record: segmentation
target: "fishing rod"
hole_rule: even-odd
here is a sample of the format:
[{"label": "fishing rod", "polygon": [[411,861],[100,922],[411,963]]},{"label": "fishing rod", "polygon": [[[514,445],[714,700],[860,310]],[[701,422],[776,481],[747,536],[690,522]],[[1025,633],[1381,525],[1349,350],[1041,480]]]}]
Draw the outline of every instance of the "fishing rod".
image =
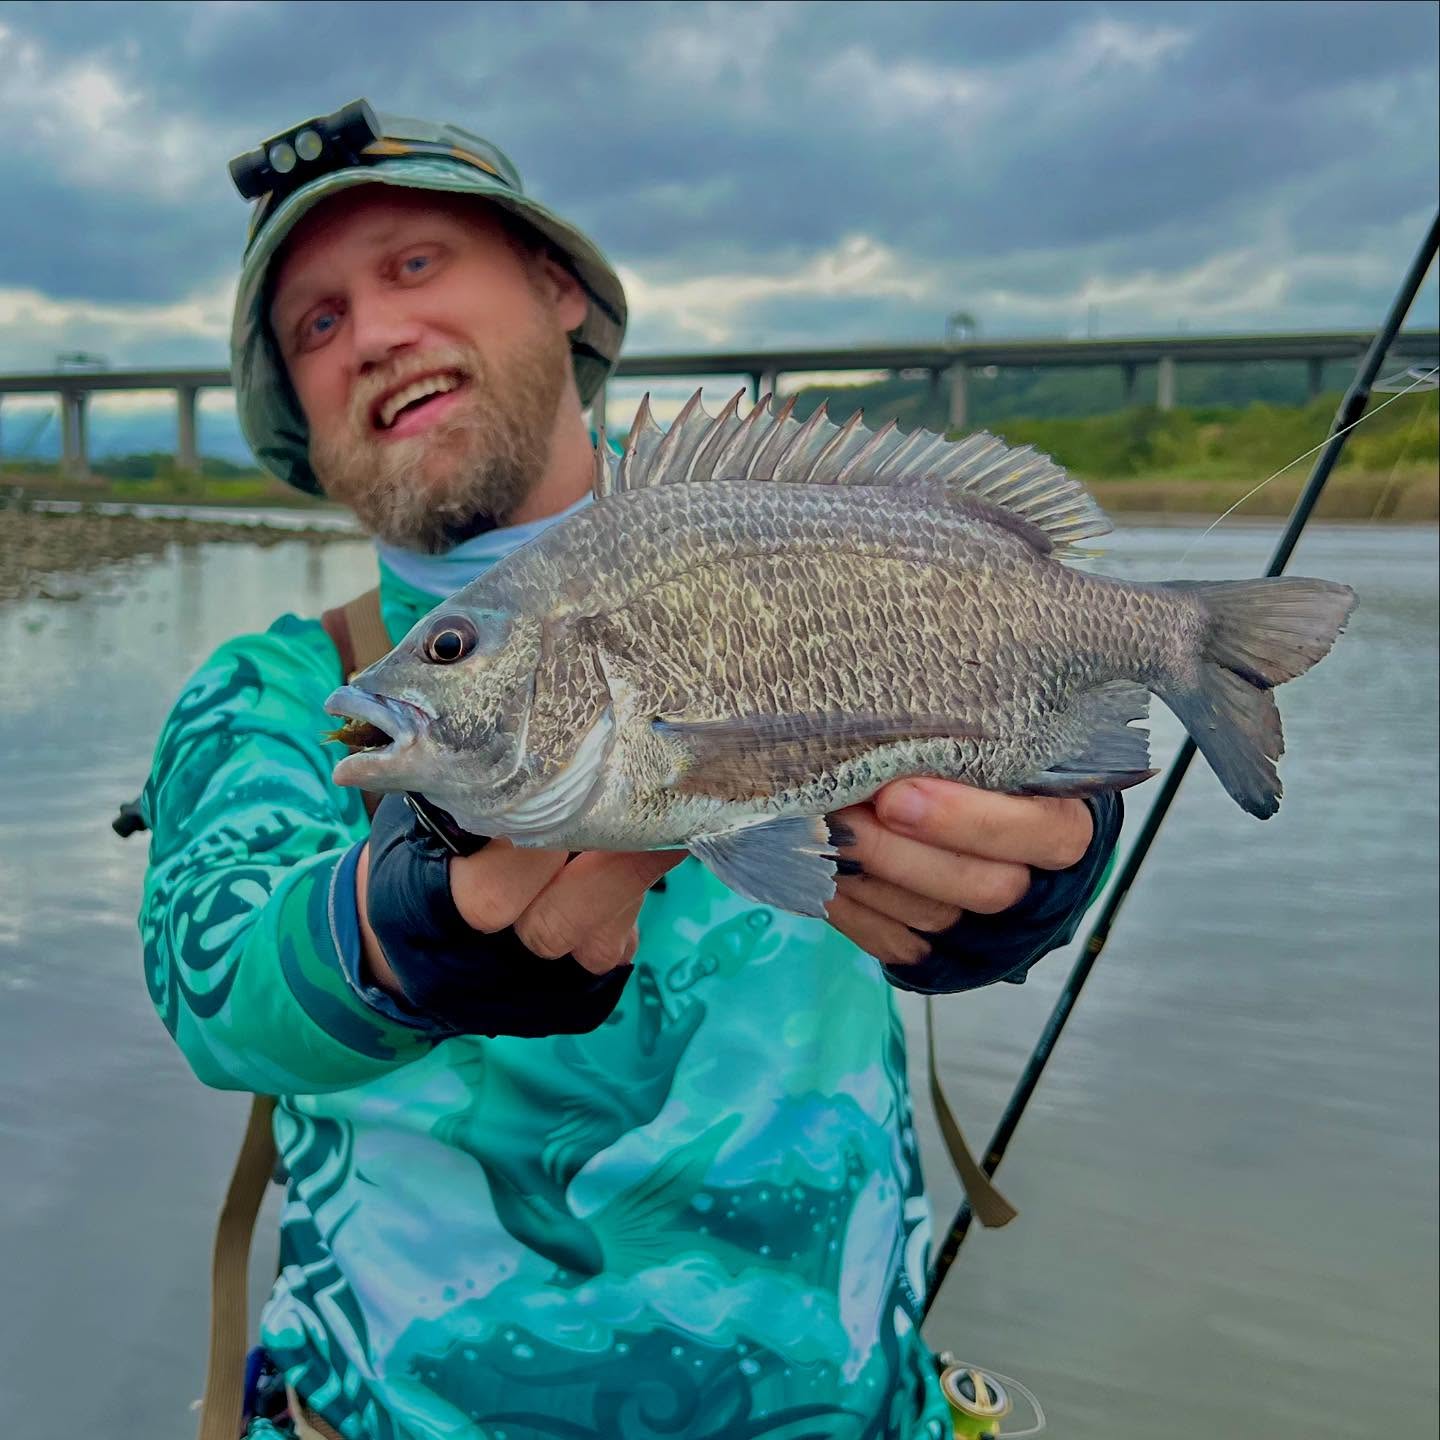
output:
[{"label": "fishing rod", "polygon": [[[1161,788],[1073,967],[980,1162],[985,1175],[993,1178],[1083,987],[1108,940],[1116,919],[1197,750],[1188,735],[1165,775]],[[1291,514],[1264,573],[1267,578],[1281,575],[1355,424],[1364,412],[1386,353],[1401,327],[1435,257],[1440,236],[1440,218],[1437,214],[1356,374],[1335,415],[1329,437]],[[967,1196],[956,1213],[930,1273],[921,1320],[928,1315],[970,1229],[974,1214]]]}]

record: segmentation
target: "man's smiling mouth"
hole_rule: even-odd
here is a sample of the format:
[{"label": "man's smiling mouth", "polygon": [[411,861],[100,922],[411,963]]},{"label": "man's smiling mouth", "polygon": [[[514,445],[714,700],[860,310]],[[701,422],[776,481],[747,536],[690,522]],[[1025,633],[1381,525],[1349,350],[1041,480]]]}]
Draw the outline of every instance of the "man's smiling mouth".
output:
[{"label": "man's smiling mouth", "polygon": [[461,371],[446,371],[418,378],[393,391],[381,399],[372,409],[372,427],[381,432],[390,431],[406,416],[418,413],[442,396],[452,393],[466,384],[467,378]]}]

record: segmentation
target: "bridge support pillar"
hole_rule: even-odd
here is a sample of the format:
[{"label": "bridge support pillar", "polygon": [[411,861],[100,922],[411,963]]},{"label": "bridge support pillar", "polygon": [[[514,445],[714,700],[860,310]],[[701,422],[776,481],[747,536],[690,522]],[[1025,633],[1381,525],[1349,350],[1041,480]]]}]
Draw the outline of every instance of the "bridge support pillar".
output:
[{"label": "bridge support pillar", "polygon": [[[766,395],[777,396],[779,373],[773,369],[752,374],[751,378],[754,389],[754,398],[757,405]],[[778,404],[771,407],[778,410]]]},{"label": "bridge support pillar", "polygon": [[88,444],[86,426],[86,391],[71,390],[61,392],[62,426],[62,476],[71,479],[83,479],[88,477]]},{"label": "bridge support pillar", "polygon": [[590,401],[590,413],[591,427],[598,431],[607,427],[607,385],[603,383]]},{"label": "bridge support pillar", "polygon": [[1133,407],[1136,401],[1139,366],[1133,362],[1126,362],[1121,365],[1123,403],[1126,408]]},{"label": "bridge support pillar", "polygon": [[1166,355],[1159,359],[1157,370],[1157,408],[1162,411],[1170,411],[1174,409],[1176,401],[1176,366],[1173,356]]},{"label": "bridge support pillar", "polygon": [[177,469],[184,473],[198,473],[200,466],[197,433],[196,412],[198,387],[182,386],[177,391],[177,418],[178,424]]},{"label": "bridge support pillar", "polygon": [[1324,363],[1323,359],[1312,357],[1307,362],[1307,387],[1309,399],[1313,401],[1321,395],[1323,377]]},{"label": "bridge support pillar", "polygon": [[948,409],[948,427],[952,430],[963,430],[968,422],[968,367],[962,362],[951,365],[947,373],[949,386]]}]

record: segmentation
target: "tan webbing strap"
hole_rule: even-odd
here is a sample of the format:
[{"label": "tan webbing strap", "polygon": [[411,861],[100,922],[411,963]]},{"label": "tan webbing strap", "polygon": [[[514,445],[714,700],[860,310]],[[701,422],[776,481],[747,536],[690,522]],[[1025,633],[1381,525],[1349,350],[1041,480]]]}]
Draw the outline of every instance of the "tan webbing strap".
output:
[{"label": "tan webbing strap", "polygon": [[[379,588],[372,589],[346,603],[323,612],[321,622],[335,647],[341,661],[342,677],[347,683],[357,673],[384,656],[393,647],[381,615]],[[362,799],[368,814],[373,817],[381,797],[374,792],[362,791]]]},{"label": "tan webbing strap", "polygon": [[933,1015],[933,997],[925,996],[925,1017],[929,1089],[939,1128],[976,1220],[988,1228],[1001,1228],[1017,1217],[1018,1212],[998,1191],[973,1156],[941,1086],[936,1061]]},{"label": "tan webbing strap", "polygon": [[321,622],[339,654],[343,677],[347,682],[357,673],[384,656],[393,647],[382,618],[378,587],[372,589],[341,605],[323,612]]},{"label": "tan webbing strap", "polygon": [[205,1389],[197,1440],[235,1440],[241,1434],[245,1361],[249,1345],[247,1289],[251,1237],[262,1198],[274,1172],[275,1152],[271,1125],[274,1097],[255,1095],[252,1102],[248,1123],[219,1217],[213,1249],[210,1345]]},{"label": "tan webbing strap", "polygon": [[379,588],[373,588],[341,607],[348,623],[353,652],[355,671],[363,670],[389,652],[393,647],[382,618]]}]

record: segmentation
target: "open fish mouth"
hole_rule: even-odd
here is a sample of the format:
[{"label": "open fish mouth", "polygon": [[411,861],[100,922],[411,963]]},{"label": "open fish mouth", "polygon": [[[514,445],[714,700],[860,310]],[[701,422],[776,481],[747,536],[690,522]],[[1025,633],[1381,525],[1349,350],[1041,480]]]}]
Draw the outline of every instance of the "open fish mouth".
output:
[{"label": "open fish mouth", "polygon": [[413,703],[377,695],[348,684],[336,690],[325,702],[325,711],[346,721],[328,737],[337,739],[352,752],[337,764],[333,776],[338,783],[356,784],[383,772],[394,761],[414,747],[426,735],[431,717]]}]

